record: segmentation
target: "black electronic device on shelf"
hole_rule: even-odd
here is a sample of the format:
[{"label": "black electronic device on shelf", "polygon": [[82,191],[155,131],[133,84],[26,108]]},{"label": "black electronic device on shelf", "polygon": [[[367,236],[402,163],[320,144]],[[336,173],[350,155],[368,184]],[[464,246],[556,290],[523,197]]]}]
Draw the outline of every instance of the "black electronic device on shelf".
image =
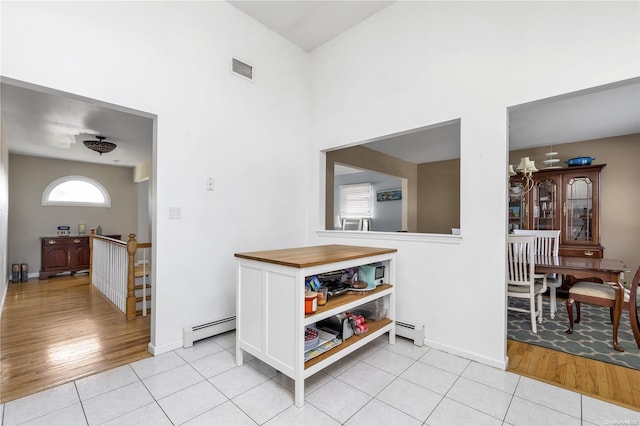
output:
[{"label": "black electronic device on shelf", "polygon": [[324,282],[322,284],[328,288],[327,294],[328,298],[334,297],[339,295],[344,294],[349,291],[351,287],[339,281],[335,281]]},{"label": "black electronic device on shelf", "polygon": [[320,280],[322,286],[326,286],[328,288],[327,295],[328,298],[334,297],[346,293],[350,287],[346,285],[341,282],[342,276],[348,271],[344,270],[339,270],[335,271],[318,275],[318,279]]},{"label": "black electronic device on shelf", "polygon": [[[317,276],[322,286],[328,287],[327,296],[329,298],[344,294],[350,291],[368,291],[376,287],[374,283],[370,285],[365,281],[359,281],[357,278],[360,268],[352,268],[348,270],[340,270],[318,275]],[[374,269],[377,278],[378,270],[379,268],[382,272],[383,277],[384,275],[384,266],[376,266]],[[370,274],[372,279],[373,281],[373,274]]]}]

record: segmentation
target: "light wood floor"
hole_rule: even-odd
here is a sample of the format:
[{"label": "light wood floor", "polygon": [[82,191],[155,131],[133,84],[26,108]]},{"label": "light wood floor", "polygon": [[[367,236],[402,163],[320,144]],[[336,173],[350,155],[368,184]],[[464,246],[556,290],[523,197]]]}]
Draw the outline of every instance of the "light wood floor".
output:
[{"label": "light wood floor", "polygon": [[43,281],[35,279],[22,283],[9,283],[0,328],[0,402],[5,402],[151,356],[147,351],[150,333],[150,316],[142,317],[129,321],[111,303],[89,284],[88,275],[78,275],[51,278]]},{"label": "light wood floor", "polygon": [[[126,321],[123,315],[98,292],[90,286],[86,274],[72,277],[57,277],[42,281],[34,280],[24,283],[9,284],[2,318],[0,344],[1,373],[0,378],[0,402],[4,402],[148,357],[147,347],[150,330],[150,317],[140,317],[133,321]],[[640,371],[509,340],[508,345],[509,371],[640,411]]]},{"label": "light wood floor", "polygon": [[512,340],[507,340],[509,363],[509,371],[541,381],[620,405],[635,410],[640,410],[640,371],[586,358],[581,357]]}]

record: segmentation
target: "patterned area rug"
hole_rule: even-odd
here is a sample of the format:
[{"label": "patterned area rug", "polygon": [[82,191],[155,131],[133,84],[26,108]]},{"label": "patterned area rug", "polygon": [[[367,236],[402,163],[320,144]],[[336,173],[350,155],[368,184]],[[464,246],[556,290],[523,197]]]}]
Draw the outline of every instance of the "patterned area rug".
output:
[{"label": "patterned area rug", "polygon": [[[635,342],[630,326],[628,312],[624,310],[621,318],[618,336],[619,343],[624,347],[625,352],[618,352],[613,349],[612,342],[612,327],[609,316],[609,308],[581,304],[581,322],[574,324],[574,331],[572,335],[564,333],[569,327],[569,321],[564,299],[558,298],[558,310],[553,320],[549,315],[549,298],[543,298],[544,312],[543,323],[538,325],[538,333],[534,334],[531,329],[529,313],[508,312],[508,338],[518,341],[540,346],[580,356],[640,370],[640,351]],[[515,303],[521,303],[523,308],[528,308],[528,302],[519,300]]]}]

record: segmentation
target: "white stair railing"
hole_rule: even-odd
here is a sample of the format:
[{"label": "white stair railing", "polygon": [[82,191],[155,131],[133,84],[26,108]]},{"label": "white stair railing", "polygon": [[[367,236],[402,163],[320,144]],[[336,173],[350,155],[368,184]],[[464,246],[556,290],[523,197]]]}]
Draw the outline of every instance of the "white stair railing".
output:
[{"label": "white stair railing", "polygon": [[[137,243],[135,234],[129,234],[127,242],[122,241],[102,236],[96,235],[95,230],[91,228],[90,239],[90,282],[117,307],[125,314],[128,320],[136,319],[138,303],[141,303],[143,316],[147,315],[149,301],[146,299],[150,295],[151,269],[150,255],[151,243]],[[137,284],[137,279],[142,279],[142,287]],[[141,300],[137,290],[140,290],[142,295]]]},{"label": "white stair railing", "polygon": [[109,300],[124,313],[126,314],[127,302],[127,266],[128,261],[127,246],[125,242],[106,237],[95,235],[92,232],[91,257],[91,283]]},{"label": "white stair railing", "polygon": [[148,287],[151,281],[150,258],[150,252],[151,247],[150,243],[137,243],[138,260],[136,262],[135,273],[135,277],[141,281],[141,295],[142,299],[141,304],[142,316],[147,316],[148,304],[147,295],[150,290]]}]

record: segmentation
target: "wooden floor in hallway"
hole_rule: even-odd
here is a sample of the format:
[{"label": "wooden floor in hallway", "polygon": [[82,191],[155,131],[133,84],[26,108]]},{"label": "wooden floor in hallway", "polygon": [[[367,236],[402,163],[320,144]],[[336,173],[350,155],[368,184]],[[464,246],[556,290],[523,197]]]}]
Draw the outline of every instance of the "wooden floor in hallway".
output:
[{"label": "wooden floor in hallway", "polygon": [[55,276],[47,280],[32,279],[26,282],[9,283],[0,325],[0,402],[5,402],[151,356],[147,349],[150,337],[150,316],[140,317],[128,322],[123,314],[89,283],[88,275]]}]

